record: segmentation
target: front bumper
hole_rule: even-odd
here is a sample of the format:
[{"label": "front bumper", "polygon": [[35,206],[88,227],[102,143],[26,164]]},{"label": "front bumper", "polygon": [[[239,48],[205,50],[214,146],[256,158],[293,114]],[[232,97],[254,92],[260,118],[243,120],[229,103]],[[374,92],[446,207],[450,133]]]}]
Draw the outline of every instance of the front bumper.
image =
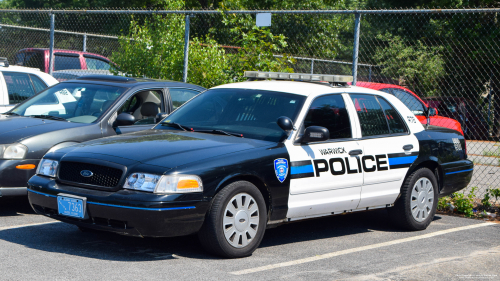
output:
[{"label": "front bumper", "polygon": [[[59,184],[53,179],[38,176],[34,176],[28,183],[28,196],[31,207],[38,213],[65,222],[88,228],[113,232],[126,235],[146,237],[169,237],[187,235],[196,233],[202,226],[209,203],[203,198],[202,194],[190,194],[160,195],[134,191],[124,190],[113,192],[94,190]],[[87,198],[87,219],[81,219],[58,215],[57,195],[60,193],[73,195]]]},{"label": "front bumper", "polygon": [[36,168],[31,170],[21,170],[16,168],[17,165],[32,164],[38,166],[40,159],[23,159],[21,160],[0,160],[0,197],[15,196],[21,196],[26,195],[26,187],[28,180],[36,173]]}]

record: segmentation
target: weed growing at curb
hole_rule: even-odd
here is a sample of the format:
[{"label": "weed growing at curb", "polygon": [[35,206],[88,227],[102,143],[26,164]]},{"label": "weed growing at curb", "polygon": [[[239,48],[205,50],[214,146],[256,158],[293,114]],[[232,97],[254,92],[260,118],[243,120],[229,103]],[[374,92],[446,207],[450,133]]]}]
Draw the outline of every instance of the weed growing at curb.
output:
[{"label": "weed growing at curb", "polygon": [[470,218],[483,218],[487,220],[496,220],[500,218],[499,205],[491,203],[491,199],[495,198],[496,203],[500,197],[500,188],[492,189],[487,189],[483,198],[479,200],[474,193],[477,187],[473,187],[468,195],[457,192],[449,196],[443,197],[438,200],[438,210],[447,213],[455,213],[463,215]]}]

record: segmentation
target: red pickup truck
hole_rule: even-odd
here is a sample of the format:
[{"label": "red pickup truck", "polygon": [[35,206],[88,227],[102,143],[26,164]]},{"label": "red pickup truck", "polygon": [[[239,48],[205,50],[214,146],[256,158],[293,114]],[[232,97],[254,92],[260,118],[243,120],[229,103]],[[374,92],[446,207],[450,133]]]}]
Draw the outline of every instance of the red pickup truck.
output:
[{"label": "red pickup truck", "polygon": [[[53,71],[71,69],[81,69],[104,70],[110,70],[110,60],[103,56],[97,54],[79,51],[55,49],[54,52],[54,66]],[[47,48],[28,48],[18,51],[15,57],[15,64],[18,65],[38,68],[44,72],[49,73],[49,68],[50,50]]]}]

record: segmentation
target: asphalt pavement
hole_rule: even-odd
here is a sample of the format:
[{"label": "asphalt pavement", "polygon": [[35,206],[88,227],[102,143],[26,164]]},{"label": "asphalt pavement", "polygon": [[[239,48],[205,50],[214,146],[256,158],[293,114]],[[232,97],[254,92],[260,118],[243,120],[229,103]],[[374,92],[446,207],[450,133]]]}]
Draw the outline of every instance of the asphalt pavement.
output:
[{"label": "asphalt pavement", "polygon": [[175,238],[136,238],[101,232],[80,232],[77,227],[34,214],[25,198],[0,198],[0,280],[209,280],[500,280],[500,225],[477,220],[441,215],[437,215],[427,230],[416,232],[402,231],[392,226],[385,210],[355,213],[347,215],[327,217],[292,223],[267,230],[261,245],[251,257],[231,260],[212,256],[203,251],[195,235]]}]

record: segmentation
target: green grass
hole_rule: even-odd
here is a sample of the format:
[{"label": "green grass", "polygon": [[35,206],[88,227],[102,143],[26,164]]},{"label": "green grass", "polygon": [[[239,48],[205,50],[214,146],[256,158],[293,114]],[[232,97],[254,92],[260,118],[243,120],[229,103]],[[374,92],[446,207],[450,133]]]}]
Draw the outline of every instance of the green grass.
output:
[{"label": "green grass", "polygon": [[483,151],[483,156],[487,156],[500,157],[500,148],[499,151]]}]

